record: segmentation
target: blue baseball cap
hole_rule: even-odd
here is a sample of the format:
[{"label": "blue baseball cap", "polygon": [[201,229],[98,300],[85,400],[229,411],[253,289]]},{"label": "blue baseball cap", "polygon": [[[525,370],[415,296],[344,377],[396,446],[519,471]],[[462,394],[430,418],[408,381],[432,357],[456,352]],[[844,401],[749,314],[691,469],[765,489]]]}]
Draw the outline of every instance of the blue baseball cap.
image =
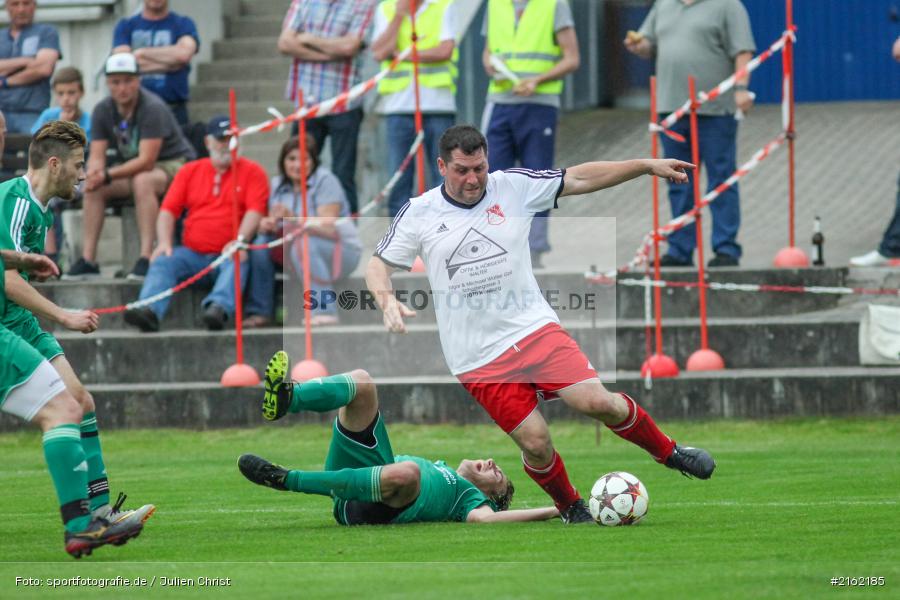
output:
[{"label": "blue baseball cap", "polygon": [[231,127],[231,122],[229,117],[225,115],[219,115],[212,118],[207,125],[207,134],[218,139],[223,139],[229,137],[229,131]]}]

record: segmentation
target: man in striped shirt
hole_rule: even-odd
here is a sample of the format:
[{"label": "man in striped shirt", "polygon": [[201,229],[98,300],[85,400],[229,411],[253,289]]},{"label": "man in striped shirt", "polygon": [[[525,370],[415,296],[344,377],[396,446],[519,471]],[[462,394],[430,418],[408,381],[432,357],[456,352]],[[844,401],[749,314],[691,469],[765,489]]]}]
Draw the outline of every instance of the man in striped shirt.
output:
[{"label": "man in striped shirt", "polygon": [[[360,65],[365,36],[377,0],[293,0],[284,21],[277,45],[281,53],[292,57],[294,61],[288,81],[287,98],[299,104],[298,90],[302,91],[303,104],[308,106],[333,98],[361,82]],[[315,137],[319,148],[323,148],[326,137],[331,139],[332,169],[344,188],[353,214],[359,209],[355,181],[358,132],[363,115],[361,99],[335,108],[332,114],[307,121],[307,131]]]}]

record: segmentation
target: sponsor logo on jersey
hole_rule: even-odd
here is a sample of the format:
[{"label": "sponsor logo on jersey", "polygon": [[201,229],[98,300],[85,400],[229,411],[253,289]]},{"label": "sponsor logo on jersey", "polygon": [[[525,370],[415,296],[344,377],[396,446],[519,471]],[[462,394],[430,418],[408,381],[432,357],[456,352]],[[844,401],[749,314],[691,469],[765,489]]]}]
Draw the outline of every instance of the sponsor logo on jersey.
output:
[{"label": "sponsor logo on jersey", "polygon": [[446,262],[446,267],[448,271],[448,278],[452,279],[460,268],[505,255],[507,251],[497,243],[474,228],[470,228]]},{"label": "sponsor logo on jersey", "polygon": [[499,204],[495,204],[486,209],[487,219],[488,217],[488,223],[492,225],[499,225],[505,222],[505,216]]}]

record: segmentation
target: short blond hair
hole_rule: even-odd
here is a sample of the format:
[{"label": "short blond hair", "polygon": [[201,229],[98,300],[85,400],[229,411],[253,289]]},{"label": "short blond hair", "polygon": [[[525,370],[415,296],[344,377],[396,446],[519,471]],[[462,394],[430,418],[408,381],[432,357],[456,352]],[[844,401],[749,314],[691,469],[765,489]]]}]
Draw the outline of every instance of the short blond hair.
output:
[{"label": "short blond hair", "polygon": [[68,159],[72,151],[85,147],[87,142],[85,132],[77,123],[57,120],[46,123],[34,134],[29,149],[29,167],[37,169],[45,166],[50,157],[55,156],[63,160]]}]

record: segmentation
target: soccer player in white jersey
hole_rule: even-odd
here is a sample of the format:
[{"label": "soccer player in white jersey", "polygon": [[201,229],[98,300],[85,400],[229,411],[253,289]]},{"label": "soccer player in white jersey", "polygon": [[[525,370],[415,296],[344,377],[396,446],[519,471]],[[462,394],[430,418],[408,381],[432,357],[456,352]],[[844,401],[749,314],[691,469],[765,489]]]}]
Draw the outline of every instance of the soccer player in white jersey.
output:
[{"label": "soccer player in white jersey", "polygon": [[[395,269],[410,269],[417,255],[423,258],[435,300],[435,308],[442,349],[450,370],[493,419],[521,448],[525,472],[552,497],[564,520],[569,523],[592,522],[584,501],[570,482],[562,459],[553,447],[547,423],[537,409],[539,396],[561,399],[572,408],[607,425],[613,432],[645,449],[656,461],[690,476],[708,480],[716,464],[705,450],[678,445],[661,431],[650,416],[629,395],[607,391],[592,366],[543,297],[531,269],[528,234],[533,214],[556,206],[559,197],[591,193],[647,174],[683,183],[692,164],[672,159],[585,163],[567,169],[538,171],[516,168],[489,174],[486,139],[476,128],[464,125],[450,128],[441,136],[438,166],[445,183],[404,205],[378,246],[366,270],[366,283],[382,310],[385,325],[391,332],[405,333],[404,319],[416,313],[394,296],[390,277]],[[518,308],[506,308],[503,303],[451,302],[456,294],[470,299],[474,295],[519,296]]]}]

